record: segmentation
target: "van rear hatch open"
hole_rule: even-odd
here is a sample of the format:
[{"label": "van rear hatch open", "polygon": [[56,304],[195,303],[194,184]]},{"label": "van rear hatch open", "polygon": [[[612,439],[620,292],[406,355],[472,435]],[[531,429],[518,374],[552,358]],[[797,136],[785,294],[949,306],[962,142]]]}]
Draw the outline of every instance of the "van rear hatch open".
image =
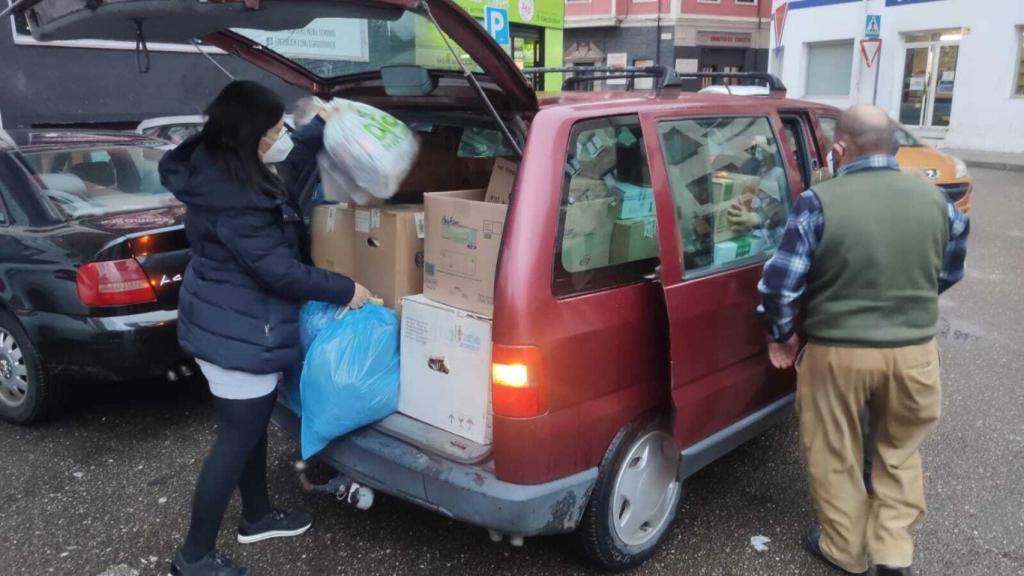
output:
[{"label": "van rear hatch open", "polygon": [[[224,0],[218,1],[184,0],[23,0],[15,9],[24,15],[34,37],[42,41],[95,38],[138,41],[141,50],[147,42],[188,43],[197,39],[254,63],[292,84],[319,95],[339,94],[352,89],[372,92],[382,66],[415,65],[429,70],[442,80],[459,79],[460,68],[430,20],[430,16],[455,44],[464,61],[481,76],[481,83],[492,87],[488,94],[496,106],[508,112],[533,113],[537,108],[537,96],[513,60],[486,32],[476,20],[450,0]],[[313,22],[327,22],[336,32],[333,47],[319,44],[313,54],[295,42],[277,42],[275,33],[305,29]],[[324,50],[335,50],[325,58],[332,64],[325,67],[314,62]]]}]

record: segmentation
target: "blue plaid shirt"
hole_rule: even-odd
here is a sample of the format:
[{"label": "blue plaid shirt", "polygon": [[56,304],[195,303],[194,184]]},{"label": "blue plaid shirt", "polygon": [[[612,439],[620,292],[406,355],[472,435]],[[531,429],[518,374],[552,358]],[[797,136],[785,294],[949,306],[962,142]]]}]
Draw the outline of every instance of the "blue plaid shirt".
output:
[{"label": "blue plaid shirt", "polygon": [[[824,226],[824,215],[819,199],[810,188],[799,196],[790,216],[779,248],[766,264],[758,288],[762,296],[762,303],[758,309],[768,323],[771,339],[781,342],[792,337],[796,317],[799,311],[799,301],[806,288],[806,277],[811,267],[814,253],[821,240]],[[951,201],[948,206],[950,229],[950,240],[945,251],[943,265],[939,278],[939,293],[943,292],[963,278],[970,221]],[[866,156],[839,168],[838,176],[869,170],[900,170],[895,157],[884,155]]]}]

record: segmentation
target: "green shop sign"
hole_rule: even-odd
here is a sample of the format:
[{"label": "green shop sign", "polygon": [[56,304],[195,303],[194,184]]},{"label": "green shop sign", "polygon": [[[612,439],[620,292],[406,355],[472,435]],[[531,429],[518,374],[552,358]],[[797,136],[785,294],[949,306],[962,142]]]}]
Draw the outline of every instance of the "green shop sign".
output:
[{"label": "green shop sign", "polygon": [[514,23],[541,27],[562,29],[564,25],[564,0],[454,0],[457,4],[479,20],[483,20],[486,7],[502,8],[507,9],[510,22]]}]

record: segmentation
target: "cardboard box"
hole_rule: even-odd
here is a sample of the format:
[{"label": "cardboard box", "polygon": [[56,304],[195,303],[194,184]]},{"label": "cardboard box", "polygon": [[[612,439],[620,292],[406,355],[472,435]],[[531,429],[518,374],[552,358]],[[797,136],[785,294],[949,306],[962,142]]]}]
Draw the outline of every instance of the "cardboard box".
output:
[{"label": "cardboard box", "polygon": [[424,294],[433,300],[490,318],[493,313],[493,299],[496,268],[507,211],[507,205],[485,202],[485,190],[461,191],[430,193],[425,195],[426,232],[424,278]]},{"label": "cardboard box", "polygon": [[654,216],[654,197],[652,188],[628,183],[621,182],[616,184],[616,195],[619,201],[619,209],[616,217],[621,220],[629,220]]},{"label": "cardboard box", "polygon": [[714,244],[714,265],[721,265],[727,264],[737,260],[748,258],[762,253],[766,247],[766,243],[762,239],[751,236],[742,236],[734,239]]},{"label": "cardboard box", "polygon": [[491,322],[418,295],[404,298],[401,337],[401,383],[398,412],[485,446],[491,443],[493,425],[490,392],[491,342]]},{"label": "cardboard box", "polygon": [[355,271],[355,260],[353,239],[354,211],[342,205],[327,205],[314,208],[311,229],[312,240],[311,247],[311,259],[316,266],[352,277]]},{"label": "cardboard box", "polygon": [[565,220],[562,238],[562,247],[561,258],[563,267],[570,273],[585,271],[608,266],[610,261],[610,249],[617,208],[615,200],[611,198],[575,202],[565,207]]},{"label": "cardboard box", "polygon": [[745,233],[741,230],[733,230],[728,218],[728,210],[735,200],[741,199],[748,209],[756,193],[760,181],[760,177],[737,174],[731,174],[719,173],[712,177],[712,197],[714,225],[714,243],[718,243],[730,240]]},{"label": "cardboard box", "polygon": [[500,204],[508,204],[510,200],[515,181],[518,165],[517,163],[503,158],[498,158],[495,162],[491,175],[486,194],[485,201]]},{"label": "cardboard box", "polygon": [[325,206],[314,209],[313,241],[312,246],[313,260],[316,265],[351,277],[383,300],[386,306],[398,309],[402,297],[422,292],[425,227],[425,219],[422,205],[397,205],[378,208]]},{"label": "cardboard box", "polygon": [[658,256],[658,243],[656,231],[656,220],[653,216],[649,218],[620,221],[615,222],[612,232],[610,254],[610,264],[617,264],[654,258]]},{"label": "cardboard box", "polygon": [[574,201],[599,199],[611,197],[611,193],[607,185],[603,180],[591,178],[581,175],[576,175],[571,178],[569,186],[569,195]]}]

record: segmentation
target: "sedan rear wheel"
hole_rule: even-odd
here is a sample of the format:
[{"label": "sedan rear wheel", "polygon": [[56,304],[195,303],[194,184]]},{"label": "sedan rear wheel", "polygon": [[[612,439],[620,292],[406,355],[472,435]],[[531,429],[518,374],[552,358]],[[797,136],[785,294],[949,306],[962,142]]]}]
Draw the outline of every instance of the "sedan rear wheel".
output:
[{"label": "sedan rear wheel", "polygon": [[0,328],[0,402],[12,408],[18,408],[25,402],[29,386],[28,375],[22,350],[12,334],[5,329]]},{"label": "sedan rear wheel", "polygon": [[0,311],[0,418],[9,422],[20,424],[26,424],[38,421],[44,418],[54,400],[54,393],[34,347],[15,317],[5,312]]}]

